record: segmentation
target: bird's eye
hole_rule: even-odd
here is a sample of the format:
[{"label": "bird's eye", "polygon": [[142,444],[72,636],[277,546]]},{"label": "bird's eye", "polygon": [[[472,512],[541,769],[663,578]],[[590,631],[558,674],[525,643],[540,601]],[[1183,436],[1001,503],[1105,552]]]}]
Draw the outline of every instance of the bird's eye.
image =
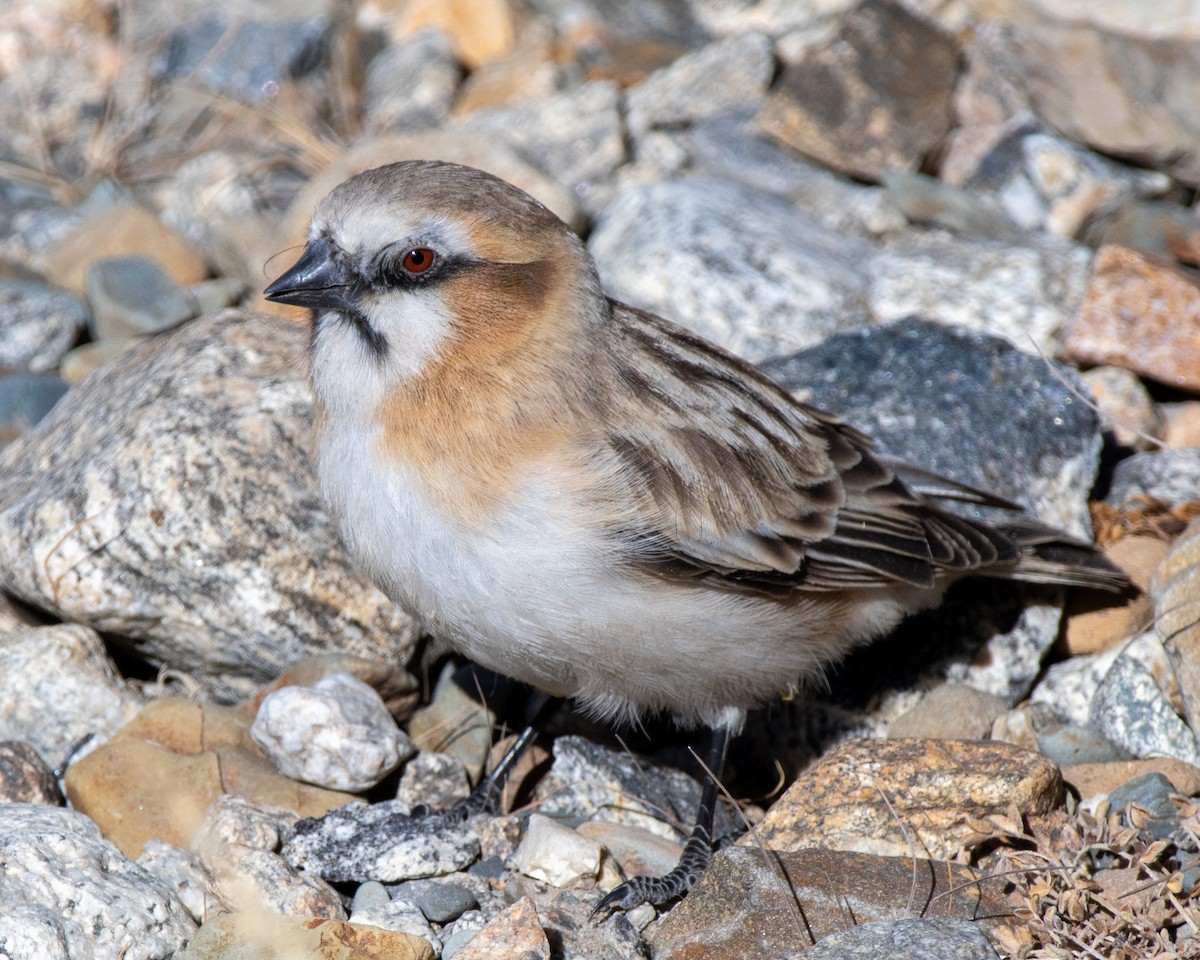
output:
[{"label": "bird's eye", "polygon": [[434,250],[426,247],[419,247],[407,251],[402,258],[401,263],[404,269],[411,274],[422,274],[428,271],[434,263],[437,255]]}]

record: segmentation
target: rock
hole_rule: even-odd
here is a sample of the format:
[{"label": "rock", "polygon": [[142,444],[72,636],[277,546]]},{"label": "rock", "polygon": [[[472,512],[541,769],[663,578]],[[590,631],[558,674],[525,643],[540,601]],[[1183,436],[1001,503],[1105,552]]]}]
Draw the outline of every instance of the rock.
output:
[{"label": "rock", "polygon": [[481,911],[474,910],[467,913],[462,917],[443,928],[442,933],[443,946],[442,955],[442,960],[451,960],[484,927],[486,922]]},{"label": "rock", "polygon": [[397,717],[409,717],[420,697],[418,680],[394,662],[343,654],[317,654],[295,663],[239,706],[245,718],[251,720],[256,716],[264,700],[273,692],[288,686],[311,687],[332,674],[347,674],[368,685],[382,698],[388,712]]},{"label": "rock", "polygon": [[561,818],[599,819],[641,827],[658,836],[672,840],[679,839],[675,824],[688,824],[693,820],[700,797],[700,786],[682,771],[648,764],[629,754],[610,750],[577,736],[564,736],[556,739],[553,747],[554,761],[549,771],[539,784],[535,795],[540,813]]},{"label": "rock", "polygon": [[87,296],[92,309],[91,334],[96,339],[120,338],[160,332],[170,329],[193,317],[196,309],[178,285],[147,256],[127,256],[94,261],[89,268],[87,279]]},{"label": "rock", "polygon": [[901,229],[906,224],[903,215],[894,207],[883,188],[855,184],[796,154],[763,135],[755,122],[753,109],[737,108],[697,120],[681,137],[685,146],[687,170],[697,177],[727,181],[779,195],[796,208],[832,230],[871,238]]},{"label": "rock", "polygon": [[50,957],[118,956],[130,960],[167,960],[183,949],[196,929],[185,908],[165,886],[103,839],[95,825],[78,812],[43,805],[7,804],[0,819],[0,859],[5,865],[0,875],[0,897],[7,919],[0,921],[0,942],[18,945],[18,956],[26,957],[21,944],[58,942]]},{"label": "rock", "polygon": [[329,813],[322,818],[298,821],[285,843],[283,853],[289,863],[335,882],[349,880],[376,880],[387,882],[442,875],[459,870],[475,860],[479,853],[479,841],[469,826],[438,814],[417,818],[409,818],[394,800],[370,805],[352,804]]},{"label": "rock", "polygon": [[[409,733],[415,746],[422,751],[445,752],[461,765],[470,781],[477,782],[482,774],[491,745],[492,730],[496,722],[495,714],[474,695],[473,671],[458,672],[450,663],[443,670],[434,689],[430,704],[416,711],[409,724]],[[430,802],[422,798],[417,802]]]},{"label": "rock", "polygon": [[1200,390],[1200,347],[1192,333],[1200,321],[1200,284],[1170,268],[1153,263],[1134,250],[1107,245],[1096,254],[1083,302],[1064,334],[1059,356],[1081,364],[1115,364],[1176,388]]},{"label": "rock", "polygon": [[1128,168],[1089,151],[1052,132],[1025,115],[1008,125],[1005,134],[979,159],[977,167],[962,183],[969,191],[994,198],[1009,217],[1023,229],[1043,231],[1064,238],[1077,238],[1095,221],[1114,215],[1119,208],[1133,201],[1163,195],[1172,184],[1165,174]]},{"label": "rock", "polygon": [[350,922],[378,927],[423,938],[430,944],[436,954],[441,954],[442,942],[418,906],[404,899],[388,900],[385,893],[385,903],[357,906],[350,915]]},{"label": "rock", "polygon": [[26,742],[14,740],[0,740],[0,804],[9,803],[61,805],[62,799],[52,770],[32,746]]},{"label": "rock", "polygon": [[1194,765],[1200,764],[1200,748],[1195,735],[1179,717],[1160,688],[1149,668],[1131,656],[1118,656],[1105,675],[1096,692],[1091,707],[1091,726],[1135,757],[1162,756],[1172,757]]},{"label": "rock", "polygon": [[1037,731],[1036,741],[1038,750],[1061,767],[1084,763],[1104,763],[1127,759],[1126,752],[1098,733],[1088,728],[1070,724],[1052,723],[1046,725]]},{"label": "rock", "polygon": [[[818,849],[785,852],[738,846],[721,851],[688,896],[651,931],[649,940],[655,960],[750,957],[778,960],[797,956],[797,946],[814,936],[819,943],[802,951],[806,955],[819,948],[821,940],[853,925],[889,918],[935,900],[939,919],[946,922],[953,918],[968,920],[1004,914],[1008,909],[997,883],[978,883],[978,874],[972,869],[944,862],[885,857]],[[869,957],[892,957],[886,949]]]},{"label": "rock", "polygon": [[67,392],[68,386],[66,381],[52,374],[20,373],[0,377],[0,448],[25,433],[43,418]]},{"label": "rock", "polygon": [[396,800],[408,810],[421,803],[434,810],[444,810],[467,798],[470,792],[470,786],[463,763],[452,755],[433,751],[421,751],[404,766],[397,792]]},{"label": "rock", "polygon": [[159,83],[182,79],[220,94],[249,103],[265,103],[275,99],[279,85],[306,77],[325,64],[332,41],[335,24],[330,16],[313,16],[302,19],[245,19],[230,22],[215,7],[211,12],[183,24],[172,32],[154,69],[154,79]]},{"label": "rock", "polygon": [[84,327],[88,314],[86,305],[77,296],[31,281],[0,279],[0,366],[45,373],[54,369],[74,344]]},{"label": "rock", "polygon": [[1022,231],[990,197],[947,184],[931,176],[899,169],[893,169],[884,173],[882,180],[890,201],[911,223],[938,226],[957,234],[995,240],[1012,241],[1021,238]]},{"label": "rock", "polygon": [[448,2],[433,0],[417,0],[405,5],[398,27],[401,35],[435,27],[446,35],[458,59],[471,69],[475,69],[507,51],[514,42],[516,27],[513,8],[504,0],[452,0]]},{"label": "rock", "polygon": [[1164,643],[1180,684],[1185,713],[1194,731],[1200,728],[1200,615],[1195,606],[1200,584],[1200,520],[1193,519],[1153,574],[1150,590],[1155,606],[1158,635],[1164,638]]},{"label": "rock", "polygon": [[[621,112],[621,93],[614,84],[604,80],[580,85],[528,104],[478,111],[466,118],[460,125],[463,135],[500,142],[552,180],[583,212],[593,216],[611,200],[616,172],[626,158],[625,133]],[[550,206],[574,226],[581,224],[581,216],[568,208],[565,215],[561,206]]]},{"label": "rock", "polygon": [[866,960],[873,957],[887,956],[893,960],[999,960],[998,956],[979,923],[930,917],[926,918],[893,919],[862,923],[823,939],[806,952],[811,960]]},{"label": "rock", "polygon": [[1177,448],[1200,447],[1200,401],[1184,401],[1173,403],[1165,403],[1158,405],[1158,412],[1162,422],[1161,439],[1167,447]]},{"label": "rock", "polygon": [[291,686],[278,689],[264,699],[249,733],[285,776],[335,790],[361,792],[373,787],[416,751],[408,737],[397,726],[377,692],[368,685],[345,673],[334,673],[321,678],[313,687]]},{"label": "rock", "polygon": [[[1180,815],[1172,799],[1173,785],[1166,776],[1158,772],[1147,772],[1132,779],[1111,792],[1108,798],[1109,809],[1113,812],[1125,814],[1124,819],[1152,838],[1158,840],[1169,838],[1180,826]],[[1134,817],[1129,809],[1133,804],[1143,809],[1145,814]]]},{"label": "rock", "polygon": [[318,815],[355,799],[352,795],[300,784],[279,775],[248,737],[247,725],[233,709],[172,698],[153,701],[112,739],[70,766],[64,781],[72,805],[94,819],[107,837],[130,856],[137,857],[149,839],[158,839],[183,847],[189,846],[212,803],[226,793],[238,793],[253,802],[282,807],[300,816]]},{"label": "rock", "polygon": [[575,832],[602,845],[607,853],[616,860],[626,877],[642,875],[651,876],[660,876],[669,872],[678,862],[683,850],[682,844],[658,835],[640,827],[596,819],[579,824]]},{"label": "rock", "polygon": [[98,635],[84,626],[66,624],[46,627],[24,627],[0,636],[0,737],[28,742],[49,764],[61,763],[67,750],[89,736],[99,743],[116,733],[140,709],[140,699],[119,677]]},{"label": "rock", "polygon": [[479,110],[530,104],[552,96],[566,86],[577,85],[568,81],[553,34],[544,23],[533,20],[523,29],[514,46],[469,73],[458,89],[451,112],[458,117],[465,117]]},{"label": "rock", "polygon": [[1084,295],[1090,252],[1077,245],[1044,236],[1019,244],[975,238],[951,238],[937,234],[912,231],[897,237],[868,263],[868,299],[873,315],[884,322],[914,316],[983,333],[1003,336],[1023,351],[1054,352],[1061,329],[1070,321]]},{"label": "rock", "polygon": [[137,860],[137,864],[171,891],[196,922],[202,922],[205,917],[220,912],[223,908],[212,878],[198,857],[193,853],[159,840],[149,840]]},{"label": "rock", "polygon": [[1093,229],[1088,231],[1088,243],[1098,247],[1109,245],[1131,248],[1162,262],[1170,263],[1172,258],[1190,266],[1200,265],[1200,220],[1194,208],[1189,211],[1172,202],[1143,200],[1126,203],[1114,215],[1094,225]]},{"label": "rock", "polygon": [[936,687],[927,693],[917,705],[891,723],[888,729],[888,738],[975,739],[981,740],[987,738],[997,717],[1004,713],[1007,705],[999,697],[960,683],[949,683]]},{"label": "rock", "polygon": [[1012,744],[1027,750],[1038,751],[1038,734],[1040,730],[1051,725],[1061,724],[1062,719],[1052,706],[1044,702],[1027,701],[1008,711],[994,721],[989,739]]},{"label": "rock", "polygon": [[1146,773],[1159,773],[1166,777],[1176,793],[1188,797],[1200,795],[1200,768],[1176,759],[1164,757],[1099,763],[1087,763],[1063,766],[1064,780],[1077,791],[1081,799],[1085,801],[1102,794],[1110,794],[1120,786]]},{"label": "rock", "polygon": [[294,960],[301,957],[323,960],[434,960],[436,956],[428,942],[419,937],[339,920],[315,920],[281,915],[267,911],[248,910],[243,912],[218,914],[205,922],[178,960]]},{"label": "rock", "polygon": [[[1087,497],[1097,469],[1100,440],[1096,415],[1077,399],[1075,375],[1065,367],[1047,369],[1046,363],[997,337],[963,331],[912,318],[837,336],[798,354],[765,362],[761,370],[802,399],[832,412],[875,438],[882,451],[967,484],[992,491],[1024,506],[1046,522],[1087,538],[1089,527]],[[1039,464],[1036,473],[1016,470],[1018,464]]]},{"label": "rock", "polygon": [[448,119],[451,102],[461,79],[461,68],[454,56],[451,44],[445,33],[437,29],[427,29],[389,43],[367,66],[362,95],[363,126],[372,134],[439,126]]},{"label": "rock", "polygon": [[834,233],[807,217],[794,212],[770,194],[717,181],[688,180],[627,188],[602,213],[588,242],[607,290],[616,298],[671,319],[745,357],[755,360],[816,342],[838,331],[869,322],[860,267],[874,250],[867,242]]},{"label": "rock", "polygon": [[909,856],[916,850],[936,859],[953,858],[975,836],[971,821],[1004,814],[1014,806],[1024,815],[1040,815],[1057,807],[1064,788],[1057,767],[1044,757],[1003,743],[949,740],[851,740],[840,744],[797,779],[767,813],[763,821],[737,842],[745,847],[765,846],[774,850],[798,850],[816,847],[891,856]]},{"label": "rock", "polygon": [[535,813],[530,817],[525,835],[512,858],[514,868],[527,876],[561,887],[594,884],[600,870],[601,849],[598,843],[543,815]]},{"label": "rock", "polygon": [[899,5],[883,0],[868,0],[838,17],[836,31],[828,41],[809,46],[796,61],[788,63],[764,104],[758,120],[768,135],[834,169],[862,179],[877,181],[890,168],[916,169],[950,129],[951,96],[958,77],[957,55],[951,38]]},{"label": "rock", "polygon": [[417,906],[429,921],[441,924],[452,922],[470,910],[478,909],[479,902],[471,891],[456,883],[430,880],[410,880],[393,887],[390,892],[394,899],[407,901]]},{"label": "rock", "polygon": [[1125,368],[1114,366],[1101,366],[1082,372],[1081,377],[1099,408],[1104,429],[1111,432],[1117,444],[1143,449],[1154,446],[1154,438],[1160,436],[1161,426],[1159,414],[1149,393],[1137,375]]},{"label": "rock", "polygon": [[[6,572],[6,589],[34,605],[137,643],[139,657],[188,671],[222,697],[233,699],[307,654],[337,650],[403,662],[415,637],[409,619],[353,567],[338,545],[336,529],[321,504],[308,462],[310,394],[295,361],[303,352],[304,330],[266,318],[233,313],[200,319],[170,337],[147,342],[115,362],[103,377],[77,386],[38,427],[0,453],[0,564]],[[111,431],[114,403],[120,408],[121,432]]]},{"label": "rock", "polygon": [[220,311],[237,305],[246,295],[248,287],[237,277],[221,277],[191,285],[184,290],[184,294],[192,310],[192,315],[199,316]]},{"label": "rock", "polygon": [[1177,505],[1200,500],[1200,448],[1168,449],[1153,453],[1139,453],[1120,461],[1115,468],[1106,501],[1120,508],[1128,508],[1140,498],[1149,498]]},{"label": "rock", "polygon": [[1065,633],[1065,649],[1073,656],[1094,654],[1108,649],[1139,634],[1149,626],[1154,616],[1154,604],[1149,592],[1151,576],[1168,552],[1169,545],[1158,537],[1133,535],[1127,536],[1104,548],[1104,554],[1130,577],[1140,592],[1117,603],[1106,596],[1103,607],[1095,608],[1074,605],[1088,601],[1081,598],[1069,607]]},{"label": "rock", "polygon": [[59,368],[61,376],[68,384],[73,385],[81,382],[93,371],[114,357],[124,352],[141,341],[141,338],[131,337],[114,340],[95,341],[79,345],[68,352],[64,357]]},{"label": "rock", "polygon": [[631,134],[636,139],[653,127],[685,124],[741,104],[760,100],[767,89],[775,67],[770,40],[760,32],[746,32],[723,38],[680,58],[667,67],[655,72],[627,92],[627,120]]},{"label": "rock", "polygon": [[89,214],[46,253],[48,273],[58,285],[76,294],[85,294],[87,273],[92,263],[113,258],[140,256],[150,258],[178,285],[187,286],[200,282],[208,273],[204,258],[187,237],[144,208],[130,205],[104,206]]},{"label": "rock", "polygon": [[1114,647],[1099,654],[1075,656],[1050,665],[1030,693],[1030,699],[1033,704],[1048,708],[1062,718],[1078,726],[1087,727],[1090,722],[1091,704],[1098,686],[1112,664],[1122,651],[1120,647]]},{"label": "rock", "polygon": [[502,957],[512,960],[550,960],[550,947],[533,902],[527,897],[519,900],[488,923],[469,941],[452,955],[458,960],[492,960]]},{"label": "rock", "polygon": [[1188,91],[1200,78],[1200,46],[1192,39],[1148,39],[1099,30],[1089,25],[1047,20],[1013,30],[1014,51],[1024,71],[1024,86],[1038,115],[1071,140],[1082,142],[1107,155],[1127,157],[1140,165],[1162,169],[1190,186],[1200,185],[1200,129]]}]

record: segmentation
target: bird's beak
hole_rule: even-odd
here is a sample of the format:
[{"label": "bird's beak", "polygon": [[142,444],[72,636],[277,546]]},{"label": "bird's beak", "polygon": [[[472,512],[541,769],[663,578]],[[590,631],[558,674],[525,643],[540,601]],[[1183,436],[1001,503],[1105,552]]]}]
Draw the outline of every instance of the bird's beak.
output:
[{"label": "bird's beak", "polygon": [[308,243],[298,261],[263,291],[267,300],[314,309],[352,310],[355,306],[353,294],[353,277],[340,258],[335,257],[332,241],[324,237],[316,237]]}]

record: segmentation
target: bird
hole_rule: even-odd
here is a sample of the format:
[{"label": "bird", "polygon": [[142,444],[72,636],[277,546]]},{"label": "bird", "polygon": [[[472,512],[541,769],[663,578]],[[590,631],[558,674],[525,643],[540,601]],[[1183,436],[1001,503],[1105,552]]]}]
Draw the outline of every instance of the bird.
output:
[{"label": "bird", "polygon": [[[444,162],[412,159],[371,169],[341,183],[316,205],[303,254],[263,292],[267,299],[312,310],[310,349],[316,475],[349,553],[384,592],[418,616],[427,630],[473,661],[619,724],[662,713],[707,733],[709,777],[680,864],[663,877],[633,877],[600,901],[598,913],[672,901],[687,892],[710,862],[716,787],[729,742],[753,707],[793,694],[858,645],[885,634],[912,612],[937,606],[950,583],[974,575],[1120,591],[1129,581],[1092,546],[1024,515],[1009,501],[883,454],[863,431],[798,400],[749,363],[662,317],[608,298],[586,245],[560,218],[519,188],[478,169]],[[1013,510],[1002,522],[967,519],[948,508],[954,501]]]}]

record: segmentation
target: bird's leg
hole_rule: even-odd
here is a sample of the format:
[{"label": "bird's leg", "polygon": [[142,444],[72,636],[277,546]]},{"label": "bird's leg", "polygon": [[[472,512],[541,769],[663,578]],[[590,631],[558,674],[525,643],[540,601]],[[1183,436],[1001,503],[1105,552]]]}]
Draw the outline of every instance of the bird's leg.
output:
[{"label": "bird's leg", "polygon": [[678,863],[669,873],[659,877],[637,876],[619,885],[603,898],[592,912],[593,920],[602,919],[615,910],[629,910],[645,902],[658,906],[684,895],[689,891],[708,866],[713,852],[713,833],[718,794],[718,782],[723,770],[730,734],[729,726],[722,725],[711,728],[706,773],[695,824]]},{"label": "bird's leg", "polygon": [[[509,777],[536,737],[547,715],[557,708],[560,700],[535,690],[531,695],[527,707],[528,724],[514,741],[493,769],[483,776],[466,799],[458,802],[444,812],[446,816],[464,820],[471,815],[482,813],[492,814],[497,812],[497,804]],[[413,816],[429,815],[432,811],[422,804],[411,811]]]}]

